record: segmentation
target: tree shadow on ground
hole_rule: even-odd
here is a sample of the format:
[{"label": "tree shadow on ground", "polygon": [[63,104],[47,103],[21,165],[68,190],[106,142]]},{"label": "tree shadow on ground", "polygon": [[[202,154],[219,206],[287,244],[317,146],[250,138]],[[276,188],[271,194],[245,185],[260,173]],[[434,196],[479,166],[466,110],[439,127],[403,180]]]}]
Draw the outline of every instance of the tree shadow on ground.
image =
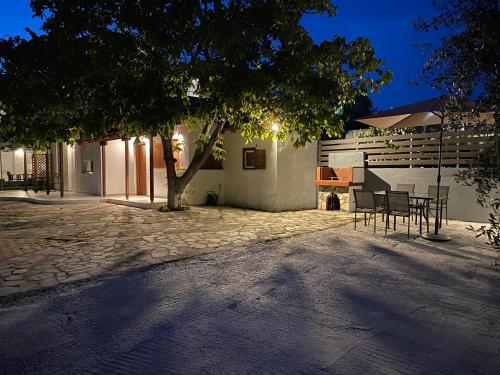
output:
[{"label": "tree shadow on ground", "polygon": [[[105,279],[76,288],[64,288],[36,302],[13,323],[11,318],[21,306],[8,310],[11,323],[2,327],[0,337],[20,336],[14,343],[0,339],[0,373],[58,374],[62,373],[125,374],[329,374],[333,373],[352,374],[400,371],[407,373],[464,373],[463,368],[474,374],[494,369],[496,362],[477,363],[484,353],[452,323],[438,325],[430,318],[414,311],[415,306],[436,304],[441,296],[431,287],[424,296],[398,278],[404,272],[417,283],[431,283],[445,288],[460,283],[460,279],[385,247],[365,242],[355,255],[334,246],[348,246],[340,241],[335,243],[329,253],[308,247],[291,245],[286,242],[262,244],[257,251],[231,253],[209,262],[201,258],[159,266],[160,272],[135,272],[121,277]],[[383,260],[387,269],[378,269],[370,257],[360,258],[358,253],[375,255]],[[405,291],[404,301],[391,292],[399,288]],[[375,273],[379,276],[376,283],[366,276]],[[355,261],[357,269],[348,269],[346,265]]]},{"label": "tree shadow on ground", "polygon": [[[350,311],[357,320],[358,324],[374,328],[372,340],[361,342],[357,347],[356,365],[358,373],[388,373],[386,372],[457,374],[494,373],[500,369],[500,361],[496,360],[488,362],[485,356],[477,355],[479,349],[477,344],[478,340],[465,334],[451,321],[446,326],[435,324],[432,319],[413,316],[411,312],[400,308],[401,302],[386,295],[383,301],[377,297],[346,286],[341,294],[349,301],[351,307]],[[353,364],[352,358],[345,358],[336,362],[334,367],[337,371],[349,373],[350,368]]]},{"label": "tree shadow on ground", "polygon": [[[187,266],[186,273],[175,280],[148,272],[137,272],[124,278],[104,279],[92,285],[83,285],[75,291],[49,295],[42,304],[33,306],[33,313],[8,326],[2,333],[8,335],[18,331],[22,337],[15,343],[3,342],[0,347],[2,353],[0,373],[35,373],[39,374],[82,373],[109,374],[113,373],[144,374],[170,373],[175,374],[270,373],[297,373],[301,371],[318,374],[328,373],[309,358],[314,357],[314,339],[310,336],[308,320],[302,316],[300,307],[311,304],[300,271],[285,264],[253,285],[254,293],[233,293],[215,288],[208,288],[204,282],[198,282]],[[167,264],[163,272],[167,275],[173,268]],[[22,326],[31,327],[31,335]],[[288,301],[293,301],[296,307],[290,307]],[[32,343],[35,336],[38,344]]]}]

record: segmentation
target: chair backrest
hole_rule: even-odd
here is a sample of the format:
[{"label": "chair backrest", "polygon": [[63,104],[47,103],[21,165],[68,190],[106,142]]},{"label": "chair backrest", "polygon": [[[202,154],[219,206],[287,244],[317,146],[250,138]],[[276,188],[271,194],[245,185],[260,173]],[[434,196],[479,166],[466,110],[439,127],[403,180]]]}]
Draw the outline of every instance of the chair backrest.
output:
[{"label": "chair backrest", "polygon": [[13,176],[11,172],[9,171],[5,172],[7,173],[8,180],[11,181],[13,180]]},{"label": "chair backrest", "polygon": [[367,209],[375,209],[375,203],[374,194],[372,191],[354,190],[355,204],[356,208]]},{"label": "chair backrest", "polygon": [[409,192],[404,192],[395,191],[393,192],[387,192],[387,203],[389,211],[396,211],[408,213],[410,212],[410,207]]},{"label": "chair backrest", "polygon": [[398,182],[396,189],[396,191],[406,192],[413,193],[415,189],[415,184],[399,184]]},{"label": "chair backrest", "polygon": [[[449,191],[450,186],[440,186],[439,190],[439,194],[441,198],[446,199],[448,199]],[[431,197],[437,197],[438,187],[437,185],[429,185],[428,188],[428,195]]]},{"label": "chair backrest", "polygon": [[379,209],[385,209],[386,207],[386,197],[385,195],[375,194],[374,196],[375,204],[378,210]]}]

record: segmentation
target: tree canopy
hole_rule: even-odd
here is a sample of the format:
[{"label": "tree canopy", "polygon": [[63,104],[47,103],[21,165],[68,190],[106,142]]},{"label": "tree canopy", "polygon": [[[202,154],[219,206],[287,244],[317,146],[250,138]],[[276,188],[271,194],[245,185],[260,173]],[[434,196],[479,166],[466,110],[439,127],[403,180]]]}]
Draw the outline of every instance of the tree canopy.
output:
[{"label": "tree canopy", "polygon": [[[0,102],[2,107],[1,134],[21,142],[39,144],[82,137],[99,139],[114,129],[124,136],[160,133],[164,143],[169,189],[180,193],[220,141],[220,132],[225,125],[237,129],[247,139],[270,136],[290,140],[298,147],[317,138],[325,130],[330,136],[342,132],[342,107],[352,104],[357,96],[376,91],[390,79],[390,73],[384,70],[368,40],[360,38],[350,42],[338,35],[317,45],[300,22],[306,13],[335,15],[337,9],[329,0],[273,1],[225,1],[63,0],[32,0],[31,5],[35,15],[43,20],[41,35],[31,34],[31,39],[12,38],[0,41]],[[174,126],[181,123],[196,128],[199,134],[195,155],[182,177],[176,174],[170,145]],[[273,133],[271,123],[280,123],[278,133]]]},{"label": "tree canopy", "polygon": [[434,86],[450,91],[466,98],[476,93],[482,94],[482,99],[495,109],[500,100],[500,6],[498,0],[435,0],[435,5],[438,11],[437,15],[429,19],[420,18],[415,24],[416,29],[428,32],[432,30],[440,30],[444,33],[438,45],[426,45],[431,51],[431,55],[423,70],[424,76],[430,80]]},{"label": "tree canopy", "polygon": [[[464,102],[476,94],[488,112],[492,112],[496,123],[489,129],[494,134],[485,148],[469,169],[459,172],[458,180],[465,184],[476,187],[479,204],[491,207],[490,225],[479,228],[479,233],[487,236],[491,245],[500,249],[500,104],[500,2],[496,0],[440,0],[435,2],[439,13],[430,19],[420,19],[416,24],[417,29],[428,31],[433,29],[446,31],[438,46],[428,46],[431,50],[431,56],[424,68],[423,73],[434,85],[451,93],[455,101]],[[485,123],[479,125],[485,128]]]}]

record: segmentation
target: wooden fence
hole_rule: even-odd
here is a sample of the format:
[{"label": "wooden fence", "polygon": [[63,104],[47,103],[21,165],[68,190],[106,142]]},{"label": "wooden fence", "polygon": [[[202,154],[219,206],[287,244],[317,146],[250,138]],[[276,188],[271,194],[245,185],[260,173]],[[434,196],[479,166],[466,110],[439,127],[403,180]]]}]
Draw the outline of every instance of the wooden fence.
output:
[{"label": "wooden fence", "polygon": [[[319,165],[328,166],[328,154],[333,153],[358,151],[365,153],[366,167],[434,167],[438,165],[439,132],[431,133],[396,135],[321,141],[319,156]],[[484,148],[490,134],[483,134],[472,131],[455,131],[443,133],[442,165],[450,167],[463,167],[469,165],[470,161]]]}]

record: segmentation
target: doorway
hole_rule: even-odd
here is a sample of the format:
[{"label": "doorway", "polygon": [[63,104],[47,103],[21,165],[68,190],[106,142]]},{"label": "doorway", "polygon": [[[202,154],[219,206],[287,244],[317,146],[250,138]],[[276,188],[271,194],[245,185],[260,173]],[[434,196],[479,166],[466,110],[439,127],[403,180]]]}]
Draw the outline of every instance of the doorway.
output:
[{"label": "doorway", "polygon": [[147,195],[147,188],[146,165],[146,147],[145,143],[139,143],[135,144],[135,148],[134,152],[135,156],[136,176],[136,195]]}]

